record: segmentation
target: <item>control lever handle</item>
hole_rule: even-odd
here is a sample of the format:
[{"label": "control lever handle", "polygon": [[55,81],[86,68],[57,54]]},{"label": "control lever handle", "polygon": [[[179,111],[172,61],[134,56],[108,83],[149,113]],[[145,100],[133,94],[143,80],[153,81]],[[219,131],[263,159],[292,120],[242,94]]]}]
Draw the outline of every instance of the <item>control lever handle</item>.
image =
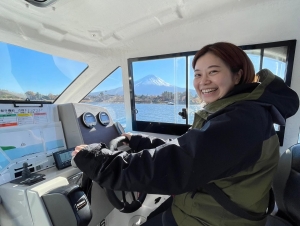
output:
[{"label": "control lever handle", "polygon": [[187,110],[184,108],[182,108],[182,112],[177,113],[183,118],[181,119],[186,119],[187,117]]}]

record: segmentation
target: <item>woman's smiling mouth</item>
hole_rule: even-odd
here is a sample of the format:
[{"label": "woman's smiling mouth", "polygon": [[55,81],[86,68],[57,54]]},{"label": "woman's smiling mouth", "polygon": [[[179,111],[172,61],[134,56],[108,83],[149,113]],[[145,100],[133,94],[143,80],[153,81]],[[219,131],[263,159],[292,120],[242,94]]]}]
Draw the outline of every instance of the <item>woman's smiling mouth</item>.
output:
[{"label": "woman's smiling mouth", "polygon": [[217,90],[217,88],[215,89],[204,89],[200,91],[204,94],[207,94],[213,92]]}]

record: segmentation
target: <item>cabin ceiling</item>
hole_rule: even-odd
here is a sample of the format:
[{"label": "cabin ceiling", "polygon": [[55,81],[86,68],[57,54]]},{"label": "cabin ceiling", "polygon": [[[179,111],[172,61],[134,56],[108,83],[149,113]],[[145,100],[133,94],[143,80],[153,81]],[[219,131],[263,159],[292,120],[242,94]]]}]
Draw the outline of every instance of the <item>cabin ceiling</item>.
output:
[{"label": "cabin ceiling", "polygon": [[[91,64],[95,57],[105,59],[114,57],[124,53],[128,56],[133,57],[152,54],[156,55],[181,51],[197,50],[202,45],[213,41],[228,40],[238,44],[247,44],[247,37],[254,41],[253,37],[249,36],[249,30],[255,25],[261,30],[253,29],[256,33],[269,26],[270,21],[274,21],[274,16],[285,17],[293,17],[293,13],[281,14],[285,8],[292,9],[297,18],[300,6],[300,0],[150,0],[131,0],[127,1],[117,0],[58,0],[46,7],[37,7],[24,0],[0,0],[0,29],[1,41],[34,49],[44,52],[85,61]],[[237,36],[235,26],[242,31]],[[246,24],[244,29],[240,27],[241,21]],[[245,37],[244,42],[239,39]],[[170,51],[170,45],[174,47]],[[282,23],[287,22],[283,19]]]}]

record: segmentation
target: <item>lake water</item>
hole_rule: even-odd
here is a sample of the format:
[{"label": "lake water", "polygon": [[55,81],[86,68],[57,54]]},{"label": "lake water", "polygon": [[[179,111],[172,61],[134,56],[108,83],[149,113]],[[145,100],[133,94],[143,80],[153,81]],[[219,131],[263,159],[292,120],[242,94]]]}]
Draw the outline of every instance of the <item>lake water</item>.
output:
[{"label": "lake water", "polygon": [[[186,120],[181,117],[177,112],[181,112],[185,105],[176,105],[178,104],[173,105],[163,104],[136,104],[137,113],[136,116],[136,120],[141,121],[163,122],[170,123],[185,124]],[[126,128],[126,120],[125,107],[123,103],[89,103],[91,104],[99,106],[106,108],[109,112],[113,120],[121,123]],[[192,124],[194,117],[194,113],[200,109],[200,105],[190,105],[189,116],[189,124]]]}]

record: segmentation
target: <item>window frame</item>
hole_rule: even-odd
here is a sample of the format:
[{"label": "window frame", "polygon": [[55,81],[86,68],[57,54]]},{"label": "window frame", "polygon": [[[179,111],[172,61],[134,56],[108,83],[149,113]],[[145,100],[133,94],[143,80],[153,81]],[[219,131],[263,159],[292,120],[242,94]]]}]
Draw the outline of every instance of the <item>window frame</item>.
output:
[{"label": "window frame", "polygon": [[[135,131],[157,133],[163,134],[178,135],[178,136],[183,134],[192,126],[188,122],[188,115],[186,119],[186,124],[167,123],[146,121],[136,121],[136,111],[135,106],[134,89],[133,66],[133,62],[152,60],[156,60],[168,58],[182,57],[186,57],[186,96],[188,97],[188,61],[188,57],[196,54],[197,51],[192,51],[151,56],[131,58],[127,59],[128,66],[128,70],[130,93],[131,112],[132,126],[132,130]],[[287,52],[286,61],[287,65],[285,75],[285,83],[290,87],[291,83],[293,67],[296,45],[296,40],[295,39],[291,40],[281,41],[275,42],[255,44],[245,45],[238,46],[244,50],[248,50],[261,49],[260,71],[262,69],[264,53],[264,49],[269,48],[273,48],[285,46],[287,47]],[[284,138],[285,126],[279,126],[279,131],[276,131],[279,138],[280,145],[282,146]],[[186,108],[188,105],[188,99],[186,97]]]},{"label": "window frame", "polygon": [[[187,124],[188,122],[188,116],[186,119],[186,124],[166,123],[160,122],[156,122],[136,121],[136,109],[132,109],[135,105],[134,90],[134,85],[133,72],[132,63],[134,62],[141,61],[154,60],[170,58],[181,57],[186,57],[186,64],[188,64],[188,57],[195,54],[198,51],[189,51],[187,52],[176,53],[153,56],[144,57],[130,58],[128,60],[128,70],[129,80],[130,94],[131,110],[132,126],[132,130],[135,131],[147,132],[164,134],[177,135],[182,135],[188,130],[191,125]],[[186,77],[188,73],[188,67],[186,67]],[[186,79],[186,87],[188,87],[188,79]],[[188,104],[188,98],[186,98],[186,107]],[[186,89],[186,96],[188,96],[188,89]]]}]

